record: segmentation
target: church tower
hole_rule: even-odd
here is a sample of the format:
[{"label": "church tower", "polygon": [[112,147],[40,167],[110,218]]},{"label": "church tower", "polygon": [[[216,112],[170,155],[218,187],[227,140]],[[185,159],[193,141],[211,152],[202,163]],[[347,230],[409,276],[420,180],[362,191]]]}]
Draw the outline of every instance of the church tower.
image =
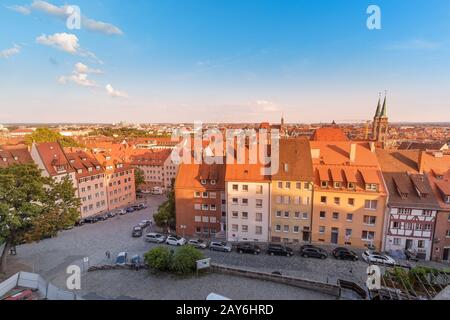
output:
[{"label": "church tower", "polygon": [[378,143],[384,147],[386,144],[388,131],[388,127],[387,104],[387,96],[385,95],[384,101],[381,107],[381,95],[378,101],[377,109],[374,117],[372,131],[372,140]]}]

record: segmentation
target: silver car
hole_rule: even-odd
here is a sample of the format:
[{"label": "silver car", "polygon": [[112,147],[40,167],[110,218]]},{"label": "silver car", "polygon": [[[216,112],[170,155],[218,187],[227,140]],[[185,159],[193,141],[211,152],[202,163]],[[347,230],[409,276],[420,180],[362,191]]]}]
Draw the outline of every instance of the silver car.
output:
[{"label": "silver car", "polygon": [[149,233],[145,235],[144,239],[148,242],[160,243],[164,243],[166,239],[167,238],[163,235],[158,233]]},{"label": "silver car", "polygon": [[213,241],[212,243],[211,241],[209,248],[214,251],[229,252],[231,252],[232,248],[231,244],[227,242],[223,242]]},{"label": "silver car", "polygon": [[191,245],[197,248],[202,249],[206,249],[208,244],[201,239],[192,239],[188,241],[188,245]]}]

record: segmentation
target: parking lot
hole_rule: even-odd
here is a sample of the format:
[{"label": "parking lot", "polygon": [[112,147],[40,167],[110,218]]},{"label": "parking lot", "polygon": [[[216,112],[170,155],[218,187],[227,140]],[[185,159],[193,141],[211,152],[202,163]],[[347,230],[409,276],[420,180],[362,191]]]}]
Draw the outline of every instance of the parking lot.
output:
[{"label": "parking lot", "polygon": [[[141,255],[159,244],[145,242],[143,237],[134,238],[131,236],[132,228],[142,220],[147,219],[153,220],[153,214],[164,200],[164,196],[156,196],[152,195],[144,202],[149,206],[145,209],[92,224],[88,224],[69,230],[61,232],[58,237],[44,240],[38,243],[27,244],[17,247],[17,257],[11,257],[12,262],[28,266],[29,270],[40,274],[49,281],[60,287],[65,287],[67,274],[66,269],[69,265],[77,264],[85,271],[89,266],[114,263],[114,258],[119,252],[126,251],[131,256],[135,254]],[[236,266],[252,270],[268,272],[278,271],[285,275],[295,276],[307,279],[332,283],[336,283],[337,279],[351,280],[364,286],[366,279],[366,272],[367,264],[363,261],[354,262],[337,260],[330,255],[326,260],[301,257],[297,251],[293,257],[269,256],[263,252],[258,256],[247,254],[239,254],[234,249],[231,253],[226,253],[204,250],[204,254],[212,259],[212,262],[230,266]],[[95,288],[99,288],[98,296],[108,296],[106,288],[114,287],[114,284],[104,284],[94,279],[107,279],[109,275],[103,275],[100,271],[82,275],[84,279],[90,279],[85,283],[95,284],[86,294],[96,294]],[[124,275],[127,271],[108,271],[107,274],[113,274],[122,276],[124,281],[132,281],[142,276],[132,275]],[[121,295],[123,288],[115,292],[110,292],[110,296],[116,297]],[[176,281],[171,280],[172,285],[177,284],[181,285],[188,280]],[[211,279],[218,279],[226,276],[218,275],[210,275]],[[110,260],[105,256],[106,250],[112,254]],[[252,281],[248,280],[249,286],[256,285]],[[153,231],[154,227],[148,228],[145,232]],[[89,262],[82,262],[87,257]],[[149,295],[139,295],[144,298]],[[202,277],[203,282],[207,281]],[[170,277],[165,280],[170,281]]]}]

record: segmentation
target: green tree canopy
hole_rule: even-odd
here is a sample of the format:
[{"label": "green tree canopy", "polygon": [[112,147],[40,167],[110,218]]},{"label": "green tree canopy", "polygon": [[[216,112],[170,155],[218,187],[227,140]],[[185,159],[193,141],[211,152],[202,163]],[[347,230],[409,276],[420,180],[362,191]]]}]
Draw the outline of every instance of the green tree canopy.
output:
[{"label": "green tree canopy", "polygon": [[134,169],[135,183],[135,187],[136,191],[138,190],[141,185],[145,183],[145,176],[143,170],[140,169],[136,167]]},{"label": "green tree canopy", "polygon": [[171,269],[175,272],[179,274],[188,274],[192,273],[196,271],[196,261],[199,260],[204,259],[204,254],[197,249],[190,245],[186,245],[176,250],[173,256]]},{"label": "green tree canopy", "polygon": [[72,182],[67,177],[58,183],[51,178],[42,176],[40,170],[33,164],[26,164],[22,165],[15,165],[0,169],[0,237],[5,243],[0,262],[0,272],[4,272],[6,268],[7,253],[11,247],[24,241],[36,241],[47,235],[54,236],[65,227],[74,224],[79,218],[79,211],[80,201],[76,196]]},{"label": "green tree canopy", "polygon": [[151,250],[144,254],[144,260],[149,266],[152,269],[160,271],[167,271],[170,269],[172,258],[172,254],[168,247],[159,246],[161,247],[156,247],[151,249]]},{"label": "green tree canopy", "polygon": [[73,139],[69,137],[62,136],[60,133],[55,131],[48,128],[39,128],[31,134],[26,136],[25,139],[26,144],[30,145],[34,142],[38,143],[47,142],[60,142],[63,147],[83,147]]},{"label": "green tree canopy", "polygon": [[167,227],[176,225],[176,220],[175,199],[175,195],[173,190],[167,194],[167,200],[158,207],[158,212],[154,215],[154,219],[157,226],[162,227]]}]

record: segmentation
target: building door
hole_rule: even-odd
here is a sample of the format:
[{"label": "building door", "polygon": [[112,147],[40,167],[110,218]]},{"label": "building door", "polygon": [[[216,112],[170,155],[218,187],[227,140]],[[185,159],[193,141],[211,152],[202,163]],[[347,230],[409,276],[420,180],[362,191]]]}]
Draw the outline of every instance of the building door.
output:
[{"label": "building door", "polygon": [[443,255],[443,260],[446,261],[450,261],[450,248],[444,248]]},{"label": "building door", "polygon": [[411,249],[412,249],[413,244],[413,240],[409,239],[407,239],[405,244],[405,248],[406,250]]},{"label": "building door", "polygon": [[338,228],[332,228],[331,235],[331,243],[335,244],[339,243],[338,242],[339,231]]},{"label": "building door", "polygon": [[303,231],[303,235],[302,240],[304,242],[309,242],[310,240],[310,232],[308,231]]}]

